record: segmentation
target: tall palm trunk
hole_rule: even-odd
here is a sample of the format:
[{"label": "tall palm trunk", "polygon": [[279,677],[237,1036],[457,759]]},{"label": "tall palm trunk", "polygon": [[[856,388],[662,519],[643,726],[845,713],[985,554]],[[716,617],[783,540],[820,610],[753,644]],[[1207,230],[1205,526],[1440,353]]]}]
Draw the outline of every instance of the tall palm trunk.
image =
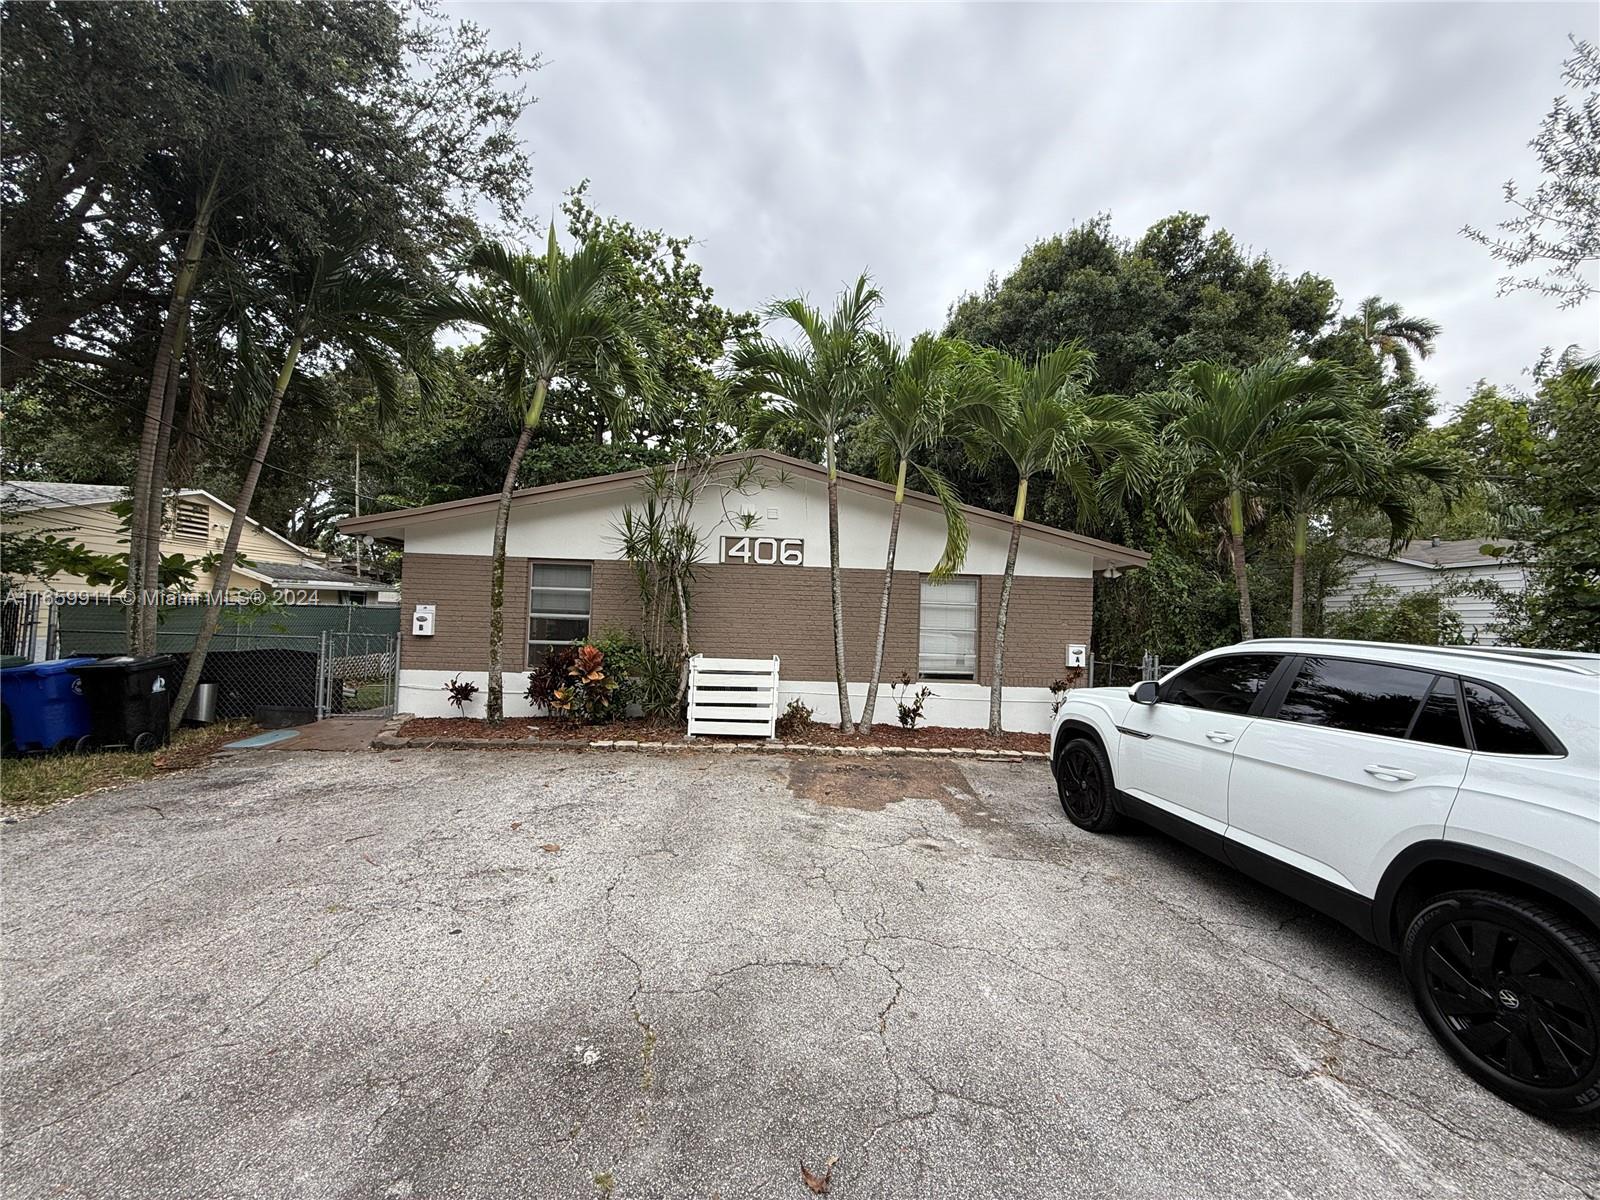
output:
[{"label": "tall palm trunk", "polygon": [[149,577],[150,563],[159,563],[160,517],[159,502],[153,499],[163,494],[165,481],[158,476],[158,463],[165,461],[164,446],[170,444],[170,423],[163,424],[169,375],[176,372],[181,328],[186,324],[190,296],[202,262],[221,172],[217,169],[199,203],[175,278],[153,365],[132,486],[132,505],[127,563],[127,594],[130,601],[127,616],[127,638],[131,654],[151,654],[155,649],[156,601],[149,593],[159,582]]},{"label": "tall palm trunk", "polygon": [[874,722],[876,698],[880,682],[895,565],[898,533],[903,509],[908,460],[900,459],[887,548],[885,574],[880,606],[880,619],[872,670],[863,711],[856,730],[861,733],[869,733]]},{"label": "tall palm trunk", "polygon": [[284,396],[293,376],[303,344],[303,334],[297,333],[290,343],[263,419],[255,451],[240,486],[223,551],[215,570],[212,594],[203,612],[202,622],[190,653],[183,678],[169,716],[169,730],[177,729],[202,674],[208,646],[219,626],[230,578],[255,491],[274,435]]},{"label": "tall palm trunk", "polygon": [[[176,414],[176,402],[181,363],[188,338],[190,313],[186,307],[181,319],[166,381],[161,420],[161,435],[157,441],[150,489],[145,511],[145,528],[148,533],[138,554],[139,566],[134,568],[135,544],[131,536],[128,556],[130,573],[136,570],[149,589],[160,592],[161,532],[164,525],[166,482],[168,477]],[[150,652],[155,649],[156,620],[147,622]]]},{"label": "tall palm trunk", "polygon": [[1003,666],[1005,638],[1009,601],[1013,582],[1028,489],[1028,480],[1024,477],[1019,482],[998,611],[990,689],[990,703],[988,733],[998,736],[1002,731]]},{"label": "tall palm trunk", "polygon": [[828,477],[827,488],[829,519],[830,578],[835,659],[839,709],[839,730],[847,733],[852,727],[852,715],[846,675],[839,535],[838,491],[835,438],[830,432],[826,447]]},{"label": "tall palm trunk", "polygon": [[1291,586],[1290,637],[1303,637],[1303,610],[1304,582],[1308,519],[1306,513],[1296,513],[1294,520],[1292,578]]},{"label": "tall palm trunk", "polygon": [[1244,641],[1254,638],[1251,603],[1244,546],[1243,494],[1235,488],[1229,496],[1230,542],[1230,556],[1237,586],[1241,636]]},{"label": "tall palm trunk", "polygon": [[533,432],[539,421],[547,389],[547,381],[540,379],[525,415],[522,428],[508,464],[498,503],[491,561],[488,684],[486,695],[486,719],[496,724],[503,720],[504,685],[502,660],[506,555],[506,544],[512,500],[518,474]]}]

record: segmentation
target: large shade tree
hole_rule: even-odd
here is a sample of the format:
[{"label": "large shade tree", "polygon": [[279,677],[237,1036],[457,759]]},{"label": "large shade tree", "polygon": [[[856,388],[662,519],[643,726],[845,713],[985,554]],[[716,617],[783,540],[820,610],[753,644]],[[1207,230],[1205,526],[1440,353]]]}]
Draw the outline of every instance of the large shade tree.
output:
[{"label": "large shade tree", "polygon": [[[208,647],[218,628],[231,576],[256,489],[267,460],[284,404],[303,361],[351,364],[370,381],[384,409],[392,408],[400,389],[403,370],[411,366],[427,388],[431,374],[430,347],[417,336],[408,314],[410,285],[397,271],[362,260],[370,245],[359,230],[346,226],[336,241],[260,302],[249,302],[239,327],[240,352],[237,389],[243,407],[260,422],[256,442],[237,493],[223,549],[214,569],[214,593],[204,611],[170,715],[171,727],[176,730],[203,672]],[[268,331],[277,333],[282,340],[259,346],[257,341]]]},{"label": "large shade tree", "polygon": [[645,313],[629,301],[624,264],[609,243],[591,240],[568,254],[561,250],[552,226],[543,256],[520,253],[498,244],[485,243],[471,251],[464,266],[482,285],[456,290],[417,305],[417,317],[428,326],[468,324],[483,332],[480,350],[499,383],[505,409],[515,417],[518,432],[507,460],[497,504],[491,555],[488,682],[485,713],[491,723],[503,720],[503,651],[506,542],[513,497],[525,453],[554,387],[580,390],[603,406],[611,432],[624,432],[632,423],[634,409],[653,400],[657,387],[646,354],[654,330]]},{"label": "large shade tree", "polygon": [[994,350],[971,357],[967,369],[972,391],[959,410],[970,450],[979,460],[1000,459],[1016,478],[1010,537],[998,608],[991,668],[989,733],[1001,733],[1006,625],[1020,539],[1026,517],[1030,480],[1045,471],[1072,490],[1081,509],[1092,511],[1108,500],[1118,500],[1147,481],[1151,446],[1146,417],[1139,404],[1118,396],[1089,394],[1095,357],[1083,344],[1071,343],[1028,362]]},{"label": "large shade tree", "polygon": [[1531,189],[1508,180],[1503,187],[1505,203],[1514,211],[1490,233],[1468,225],[1461,232],[1485,247],[1508,272],[1500,281],[1501,293],[1529,289],[1556,298],[1565,309],[1583,304],[1596,293],[1596,267],[1600,262],[1600,79],[1600,48],[1593,42],[1572,37],[1572,52],[1563,65],[1562,80],[1571,94],[1556,97],[1531,143],[1541,174]]},{"label": "large shade tree", "polygon": [[821,444],[827,476],[831,605],[840,730],[848,730],[853,724],[846,672],[839,542],[838,483],[839,438],[847,422],[863,409],[875,366],[872,322],[882,299],[864,273],[827,315],[800,297],[775,302],[768,310],[770,320],[786,322],[795,338],[792,344],[767,336],[740,342],[732,353],[735,394],[757,402],[751,421],[751,439],[758,443],[782,427],[798,428]]},{"label": "large shade tree", "polygon": [[358,213],[391,260],[419,279],[442,253],[475,238],[480,212],[518,222],[528,160],[512,128],[528,102],[519,79],[538,59],[489,47],[483,31],[466,21],[449,26],[429,8],[370,0],[284,4],[218,0],[212,3],[5,4],[0,49],[7,86],[3,136],[5,224],[0,264],[7,281],[0,372],[7,386],[65,362],[95,367],[97,394],[144,414],[136,424],[129,562],[129,642],[137,653],[154,648],[155,599],[145,584],[156,562],[180,371],[206,307],[230,302],[212,278],[224,267],[269,278],[297,270],[329,245],[331,225],[345,213]]}]

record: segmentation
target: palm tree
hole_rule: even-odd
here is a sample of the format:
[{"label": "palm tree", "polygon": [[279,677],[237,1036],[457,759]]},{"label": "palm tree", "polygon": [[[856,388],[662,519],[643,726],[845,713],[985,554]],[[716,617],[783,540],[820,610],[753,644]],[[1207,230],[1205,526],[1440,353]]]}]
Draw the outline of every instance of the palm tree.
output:
[{"label": "palm tree", "polygon": [[213,595],[205,610],[169,717],[170,728],[176,731],[203,671],[208,646],[219,626],[223,604],[250,509],[286,397],[306,350],[330,352],[353,362],[373,384],[382,414],[398,397],[402,367],[416,368],[425,387],[429,381],[431,348],[419,343],[406,318],[408,283],[389,269],[368,267],[360,261],[366,247],[364,236],[352,228],[335,231],[333,243],[288,282],[286,290],[294,308],[282,331],[287,341],[274,377],[267,373],[248,318],[241,322],[238,343],[240,365],[234,391],[244,398],[241,407],[260,409],[260,425],[255,448],[240,485],[224,546],[214,569]]},{"label": "palm tree", "polygon": [[1420,483],[1450,486],[1461,476],[1455,460],[1440,452],[1417,444],[1394,449],[1386,442],[1375,420],[1356,419],[1344,437],[1333,439],[1324,450],[1298,453],[1281,462],[1273,487],[1292,526],[1292,553],[1290,637],[1302,637],[1305,563],[1310,519],[1342,501],[1376,509],[1389,520],[1391,548],[1409,538],[1416,526],[1415,491]]},{"label": "palm tree", "polygon": [[789,321],[801,336],[794,347],[765,336],[740,343],[731,357],[738,394],[759,397],[763,405],[752,420],[752,437],[759,439],[782,423],[798,426],[822,442],[827,474],[831,598],[840,731],[849,731],[852,721],[845,665],[842,593],[840,570],[837,464],[838,437],[845,423],[860,413],[869,390],[874,359],[869,325],[882,297],[864,273],[840,299],[827,317],[800,297],[772,304],[768,316]]},{"label": "palm tree", "polygon": [[1229,554],[1237,587],[1241,636],[1248,641],[1254,632],[1244,546],[1246,504],[1271,491],[1274,474],[1298,458],[1334,459],[1348,447],[1350,415],[1340,372],[1326,361],[1301,364],[1280,356],[1239,370],[1214,362],[1193,363],[1178,372],[1179,388],[1153,400],[1165,423],[1162,435],[1179,486],[1162,494],[1170,519],[1193,526],[1195,513],[1224,502]]},{"label": "palm tree", "polygon": [[1395,380],[1409,383],[1415,376],[1413,357],[1427,359],[1442,328],[1438,323],[1426,318],[1406,315],[1398,303],[1384,301],[1378,296],[1369,296],[1361,302],[1353,319],[1360,336],[1376,357],[1381,374],[1386,364],[1392,364]]},{"label": "palm tree", "polygon": [[974,394],[958,410],[972,452],[979,462],[997,453],[1010,463],[1018,478],[1007,557],[998,610],[990,688],[989,733],[1001,733],[1003,673],[1007,615],[1031,478],[1042,472],[1051,472],[1058,483],[1067,485],[1085,511],[1094,511],[1104,499],[1115,498],[1143,481],[1150,443],[1144,416],[1137,405],[1121,397],[1087,395],[1093,372],[1093,353],[1076,341],[1044,355],[1031,365],[994,350],[975,355],[970,364]]},{"label": "palm tree", "polygon": [[552,225],[543,257],[521,254],[494,243],[481,244],[468,254],[466,269],[484,280],[486,288],[461,290],[417,306],[417,317],[428,327],[465,322],[483,329],[483,360],[498,375],[508,404],[516,409],[520,425],[499,496],[492,546],[489,627],[489,659],[486,718],[495,724],[503,719],[503,668],[505,548],[514,488],[533,431],[538,427],[551,386],[558,381],[587,388],[600,399],[613,431],[627,428],[632,400],[653,398],[656,383],[643,353],[653,331],[642,311],[628,301],[624,262],[607,243],[591,239],[568,256],[561,251]]},{"label": "palm tree", "polygon": [[858,431],[862,444],[876,455],[880,478],[896,482],[888,540],[878,631],[872,670],[857,732],[870,733],[881,676],[893,584],[897,543],[909,471],[939,500],[946,524],[946,539],[942,556],[928,577],[940,581],[960,570],[967,550],[967,528],[959,497],[945,477],[929,466],[915,460],[939,438],[948,408],[961,406],[965,400],[955,393],[965,376],[954,369],[957,356],[953,344],[924,334],[914,340],[907,354],[889,337],[877,339],[879,372],[868,395],[869,415]]}]

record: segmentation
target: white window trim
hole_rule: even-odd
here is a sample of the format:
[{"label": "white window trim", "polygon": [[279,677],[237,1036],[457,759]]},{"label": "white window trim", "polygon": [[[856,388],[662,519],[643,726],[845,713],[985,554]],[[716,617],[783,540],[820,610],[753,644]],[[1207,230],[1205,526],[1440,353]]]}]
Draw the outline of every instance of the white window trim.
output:
[{"label": "white window trim", "polygon": [[[977,576],[957,576],[942,583],[933,583],[924,575],[919,581],[918,666],[918,677],[952,682],[977,681],[981,668],[981,638],[979,632],[981,616],[981,579]],[[971,671],[958,673],[930,669],[924,664],[921,640],[926,628],[922,617],[927,609],[970,612],[972,616],[973,662]],[[926,599],[926,589],[956,582],[970,583],[972,587],[972,599],[970,603]],[[953,630],[949,632],[966,632]]]},{"label": "white window trim", "polygon": [[[585,638],[593,634],[593,563],[556,560],[532,560],[529,564],[527,595],[529,605],[526,646],[526,663],[530,669],[534,666],[533,647],[570,646],[572,639],[553,640],[533,638],[533,623],[537,618],[571,620],[583,619],[587,626]],[[543,592],[562,592],[587,595],[589,602],[585,612],[541,612],[532,610],[532,593],[536,590]],[[589,572],[589,585],[585,587],[573,587],[536,585],[534,581],[536,568],[541,567],[581,567]]]}]

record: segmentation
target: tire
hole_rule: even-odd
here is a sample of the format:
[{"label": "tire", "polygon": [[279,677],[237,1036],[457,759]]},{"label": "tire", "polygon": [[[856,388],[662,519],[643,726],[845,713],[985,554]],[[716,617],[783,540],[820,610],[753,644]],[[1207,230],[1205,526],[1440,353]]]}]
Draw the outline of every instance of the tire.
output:
[{"label": "tire", "polygon": [[1600,940],[1595,931],[1535,901],[1489,891],[1462,891],[1437,896],[1416,913],[1404,936],[1401,952],[1403,971],[1420,1014],[1447,1053],[1480,1083],[1520,1107],[1547,1116],[1572,1116],[1600,1111]]},{"label": "tire", "polygon": [[1071,740],[1063,748],[1056,762],[1056,776],[1059,798],[1065,814],[1077,827],[1096,833],[1110,832],[1120,826],[1122,819],[1114,806],[1114,783],[1109,761],[1100,745],[1092,739],[1080,737]]},{"label": "tire", "polygon": [[86,735],[77,739],[73,745],[73,751],[78,754],[86,754],[96,750],[97,744],[92,736]]},{"label": "tire", "polygon": [[138,734],[134,739],[131,746],[132,751],[138,753],[150,752],[157,748],[157,739],[155,734],[147,731]]}]

